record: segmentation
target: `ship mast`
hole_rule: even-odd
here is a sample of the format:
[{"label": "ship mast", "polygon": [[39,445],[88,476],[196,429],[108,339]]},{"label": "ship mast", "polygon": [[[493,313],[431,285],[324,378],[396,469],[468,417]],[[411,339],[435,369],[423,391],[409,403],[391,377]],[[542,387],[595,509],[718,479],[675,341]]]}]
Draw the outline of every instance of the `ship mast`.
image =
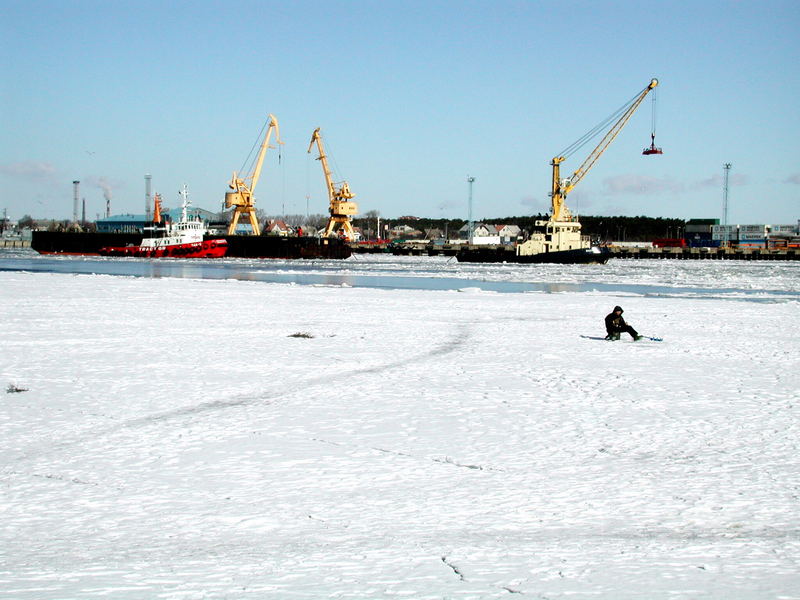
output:
[{"label": "ship mast", "polygon": [[187,184],[184,183],[179,193],[179,194],[182,199],[182,205],[181,203],[182,211],[182,215],[181,222],[188,222],[187,214],[187,210],[191,203],[188,199],[188,189]]}]

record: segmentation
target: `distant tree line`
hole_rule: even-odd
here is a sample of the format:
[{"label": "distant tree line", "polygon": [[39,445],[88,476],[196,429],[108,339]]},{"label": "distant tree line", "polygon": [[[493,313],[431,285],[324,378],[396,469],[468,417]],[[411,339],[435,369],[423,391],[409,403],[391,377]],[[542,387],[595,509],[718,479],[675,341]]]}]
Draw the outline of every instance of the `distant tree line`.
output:
[{"label": "distant tree line", "polygon": [[49,231],[95,231],[96,227],[94,222],[86,222],[76,223],[68,219],[57,220],[53,219],[33,219],[30,215],[26,214],[16,222],[16,228],[20,230],[25,229],[45,229]]}]

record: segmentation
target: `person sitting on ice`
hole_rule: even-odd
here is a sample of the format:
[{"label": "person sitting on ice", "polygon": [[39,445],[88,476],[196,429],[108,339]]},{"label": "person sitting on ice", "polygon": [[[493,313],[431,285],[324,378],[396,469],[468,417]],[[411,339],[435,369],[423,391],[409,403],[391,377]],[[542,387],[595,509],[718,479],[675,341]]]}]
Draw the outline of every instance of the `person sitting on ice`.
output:
[{"label": "person sitting on ice", "polygon": [[623,310],[620,306],[615,306],[612,312],[605,317],[605,324],[607,332],[606,340],[619,340],[621,332],[626,332],[630,334],[634,340],[640,340],[643,336],[639,335],[634,328],[627,324],[622,316]]}]

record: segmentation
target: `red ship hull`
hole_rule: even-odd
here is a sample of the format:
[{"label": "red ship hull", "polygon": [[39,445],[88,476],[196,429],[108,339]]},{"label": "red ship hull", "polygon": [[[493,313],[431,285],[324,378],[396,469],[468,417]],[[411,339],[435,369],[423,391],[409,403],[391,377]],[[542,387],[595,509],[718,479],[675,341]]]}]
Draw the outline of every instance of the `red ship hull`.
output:
[{"label": "red ship hull", "polygon": [[98,253],[103,256],[149,258],[223,258],[227,251],[227,241],[223,239],[211,239],[206,241],[170,245],[157,248],[150,248],[138,246],[106,247],[99,248]]}]

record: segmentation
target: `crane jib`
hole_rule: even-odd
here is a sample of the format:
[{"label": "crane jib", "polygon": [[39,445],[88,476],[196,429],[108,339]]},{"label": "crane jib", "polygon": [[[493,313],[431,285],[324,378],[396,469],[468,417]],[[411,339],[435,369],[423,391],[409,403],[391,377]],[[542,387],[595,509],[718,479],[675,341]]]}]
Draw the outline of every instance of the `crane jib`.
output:
[{"label": "crane jib", "polygon": [[[630,100],[602,122],[590,130],[551,161],[553,169],[551,198],[552,202],[552,219],[558,221],[564,216],[569,217],[569,212],[565,205],[566,196],[585,176],[627,123],[649,92],[655,88],[659,83],[657,79],[653,78],[648,85]],[[569,154],[582,147],[608,126],[611,121],[614,121],[601,140],[589,154],[571,176],[563,180],[560,177],[560,165]],[[652,151],[645,150],[644,154],[660,154],[662,150],[655,148],[653,131]]]}]

